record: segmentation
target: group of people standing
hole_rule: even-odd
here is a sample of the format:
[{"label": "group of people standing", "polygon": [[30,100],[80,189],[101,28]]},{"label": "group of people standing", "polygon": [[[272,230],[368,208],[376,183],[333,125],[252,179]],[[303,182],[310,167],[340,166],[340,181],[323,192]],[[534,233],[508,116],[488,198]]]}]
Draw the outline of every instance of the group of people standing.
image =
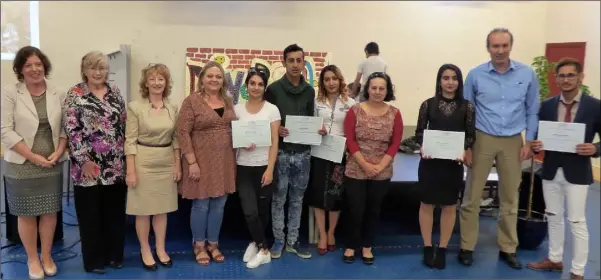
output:
[{"label": "group of people standing", "polygon": [[[347,215],[343,260],[353,264],[358,249],[365,264],[374,264],[373,248],[382,202],[389,188],[393,172],[392,164],[402,140],[403,122],[400,110],[386,102],[394,101],[394,87],[383,60],[372,58],[380,52],[373,41],[366,48],[367,61],[359,69],[385,67],[383,71],[371,71],[358,83],[347,86],[339,68],[329,64],[320,72],[318,93],[302,76],[305,65],[303,49],[294,43],[283,50],[284,77],[268,85],[267,70],[250,67],[245,82],[249,95],[247,103],[233,105],[223,67],[217,62],[207,62],[200,73],[196,92],[186,97],[180,108],[167,100],[173,85],[168,67],[162,64],[151,64],[143,69],[139,86],[142,99],[125,104],[118,87],[108,82],[108,61],[104,53],[90,52],[81,59],[81,82],[66,91],[58,90],[47,78],[52,68],[49,59],[36,47],[24,47],[17,52],[13,68],[19,82],[4,89],[2,107],[2,141],[6,146],[6,184],[10,213],[19,217],[19,233],[28,256],[29,277],[35,280],[58,273],[51,254],[52,240],[62,196],[62,162],[68,148],[75,193],[75,206],[79,223],[84,270],[104,274],[105,267],[122,268],[126,215],[134,215],[143,267],[152,271],[174,265],[165,247],[167,213],[178,210],[178,194],[192,201],[190,224],[193,238],[192,245],[196,262],[202,266],[226,261],[219,247],[219,237],[227,195],[237,192],[252,239],[242,258],[250,269],[279,258],[284,250],[306,259],[313,254],[298,241],[304,199],[314,210],[319,232],[318,253],[322,255],[336,249],[335,231],[341,210]],[[586,189],[592,181],[590,156],[599,156],[599,143],[591,144],[595,134],[600,132],[599,100],[578,92],[583,77],[581,64],[568,58],[559,63],[556,71],[562,94],[544,102],[539,114],[538,82],[531,68],[509,58],[514,36],[507,29],[495,29],[488,34],[486,42],[492,60],[471,70],[464,83],[460,68],[448,63],[439,68],[434,96],[421,103],[416,130],[417,141],[422,145],[425,129],[465,132],[464,156],[455,160],[434,159],[423,153],[418,170],[421,203],[419,217],[424,244],[423,263],[429,267],[445,269],[446,249],[454,227],[457,206],[464,181],[464,165],[468,167],[467,186],[460,211],[461,238],[460,263],[471,265],[478,235],[478,211],[483,188],[492,165],[496,163],[500,184],[499,256],[512,268],[522,268],[517,256],[517,196],[521,175],[520,162],[545,148],[536,137],[538,120],[587,123],[586,142],[578,146],[576,154],[545,152],[543,180],[550,232],[550,254],[543,262],[528,264],[531,269],[561,270],[563,235],[563,199],[567,196],[569,216],[576,243],[572,272],[573,279],[582,279],[588,251],[588,235],[584,216]],[[285,118],[290,115],[323,117],[323,127],[315,133],[346,137],[347,151],[340,164],[311,156],[311,146],[284,142],[283,138],[289,135]],[[231,121],[267,121],[271,124],[271,147],[233,148]],[[432,245],[433,208],[442,207],[440,243]],[[269,246],[265,231],[270,221],[275,241]],[[155,250],[148,244],[151,226],[154,232]],[[39,230],[42,247],[39,259],[36,243]],[[287,224],[284,206],[288,203]],[[526,140],[520,135],[526,129]]]}]

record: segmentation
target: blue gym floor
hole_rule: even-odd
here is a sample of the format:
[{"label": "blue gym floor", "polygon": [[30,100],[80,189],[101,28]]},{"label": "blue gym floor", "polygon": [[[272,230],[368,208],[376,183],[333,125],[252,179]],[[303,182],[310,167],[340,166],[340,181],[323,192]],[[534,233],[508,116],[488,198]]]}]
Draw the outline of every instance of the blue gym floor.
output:
[{"label": "blue gym floor", "polygon": [[[128,234],[125,252],[125,267],[119,270],[109,269],[105,275],[86,274],[82,269],[77,223],[74,216],[73,203],[64,207],[64,242],[55,246],[54,259],[58,264],[59,274],[53,278],[96,278],[185,278],[218,279],[303,278],[325,279],[332,278],[377,279],[410,278],[472,278],[561,279],[568,279],[572,249],[571,239],[566,239],[564,262],[566,269],[563,274],[532,271],[528,269],[513,270],[498,260],[498,249],[496,243],[496,224],[494,218],[482,217],[480,225],[480,238],[475,255],[475,264],[471,267],[464,267],[455,260],[458,249],[458,236],[454,235],[450,243],[446,270],[430,270],[421,265],[421,237],[415,235],[378,238],[378,246],[373,249],[376,259],[375,265],[367,266],[358,261],[353,264],[342,263],[342,249],[320,257],[313,247],[314,254],[312,259],[302,260],[292,255],[284,253],[282,258],[255,269],[247,269],[241,259],[244,250],[247,244],[247,240],[221,240],[222,250],[226,257],[226,262],[221,264],[212,263],[207,267],[201,267],[193,260],[190,240],[186,238],[177,238],[177,233],[168,232],[168,249],[174,262],[173,268],[161,268],[155,272],[147,272],[142,268],[137,241],[134,234]],[[585,275],[585,279],[600,279],[600,273],[600,207],[600,196],[599,183],[595,183],[590,189],[587,204],[587,214],[590,239],[589,260]],[[21,279],[28,278],[25,253],[20,244],[1,250],[3,279]],[[537,251],[518,251],[518,255],[524,264],[544,258],[547,252],[546,240]],[[388,226],[383,223],[379,231],[386,232]],[[2,246],[6,245],[7,240],[2,240]]]}]

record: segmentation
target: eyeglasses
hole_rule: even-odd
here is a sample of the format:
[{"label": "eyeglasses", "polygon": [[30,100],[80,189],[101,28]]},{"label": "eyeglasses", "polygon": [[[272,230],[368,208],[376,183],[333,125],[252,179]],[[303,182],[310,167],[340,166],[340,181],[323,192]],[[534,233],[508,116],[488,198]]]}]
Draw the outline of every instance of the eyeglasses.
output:
[{"label": "eyeglasses", "polygon": [[249,68],[249,73],[253,74],[255,73],[266,74],[266,70],[262,68],[252,67]]},{"label": "eyeglasses", "polygon": [[260,76],[267,79],[268,78],[267,69],[254,67],[250,67],[248,71],[249,76],[250,75],[255,74],[261,75]]},{"label": "eyeglasses", "polygon": [[568,73],[570,74],[564,74],[556,75],[556,78],[560,80],[565,79],[569,80],[573,80],[579,75],[572,73]]},{"label": "eyeglasses", "polygon": [[369,77],[370,78],[382,78],[386,79],[386,74],[382,72],[376,72],[372,73]]}]

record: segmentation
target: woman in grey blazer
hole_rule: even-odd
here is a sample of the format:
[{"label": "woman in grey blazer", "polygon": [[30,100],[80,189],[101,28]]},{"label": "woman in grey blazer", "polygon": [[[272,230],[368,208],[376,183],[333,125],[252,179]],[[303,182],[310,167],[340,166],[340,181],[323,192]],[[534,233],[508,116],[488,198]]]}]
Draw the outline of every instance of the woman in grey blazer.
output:
[{"label": "woman in grey blazer", "polygon": [[[18,216],[18,232],[27,254],[29,274],[30,279],[42,279],[45,275],[52,276],[56,274],[57,268],[51,256],[52,244],[57,221],[57,215],[62,205],[62,170],[60,162],[66,159],[64,155],[67,143],[64,128],[62,124],[62,104],[65,98],[65,92],[59,91],[46,79],[51,69],[51,62],[38,48],[29,46],[19,49],[13,63],[13,69],[19,81],[4,88],[2,95],[1,139],[6,149],[4,158],[7,162],[4,174],[7,197],[10,214]],[[37,245],[38,230],[41,238],[41,261],[38,256]],[[39,229],[36,217],[40,216]]]}]

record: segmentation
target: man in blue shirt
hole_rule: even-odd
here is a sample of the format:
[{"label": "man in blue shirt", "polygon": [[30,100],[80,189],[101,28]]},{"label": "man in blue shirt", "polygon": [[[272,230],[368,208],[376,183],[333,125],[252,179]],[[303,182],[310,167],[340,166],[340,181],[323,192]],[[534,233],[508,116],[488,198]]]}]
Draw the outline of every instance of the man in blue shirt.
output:
[{"label": "man in blue shirt", "polygon": [[[476,141],[472,151],[468,151],[466,156],[472,157],[472,166],[468,172],[465,193],[460,212],[461,248],[458,258],[461,263],[468,266],[473,262],[472,255],[478,239],[480,203],[485,185],[492,166],[496,164],[499,181],[499,190],[500,208],[498,230],[499,257],[513,268],[521,270],[522,266],[515,253],[518,245],[517,231],[518,189],[521,182],[521,162],[531,156],[530,146],[529,142],[535,139],[538,122],[539,100],[539,87],[536,74],[529,66],[509,58],[513,43],[513,35],[506,29],[499,28],[491,31],[487,38],[487,47],[491,60],[478,66],[470,71],[466,78],[464,89],[464,97],[475,105],[476,113]],[[526,137],[525,142],[522,136],[524,129]]]}]

